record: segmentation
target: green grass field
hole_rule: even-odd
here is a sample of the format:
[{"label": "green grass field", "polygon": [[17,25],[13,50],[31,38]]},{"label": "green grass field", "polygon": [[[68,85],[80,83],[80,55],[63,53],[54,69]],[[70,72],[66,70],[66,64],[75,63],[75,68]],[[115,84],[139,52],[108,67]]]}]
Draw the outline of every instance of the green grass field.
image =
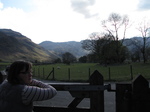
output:
[{"label": "green grass field", "polygon": [[[46,79],[54,67],[54,77],[52,73],[48,79],[50,80],[54,78],[55,80],[68,81],[86,81],[88,80],[90,75],[96,70],[98,70],[103,76],[105,81],[130,81],[132,77],[134,78],[139,75],[143,75],[146,79],[150,80],[150,63],[143,64],[141,61],[141,63],[137,63],[127,64],[117,65],[103,66],[96,63],[75,63],[70,65],[60,64],[39,65],[34,65],[33,68],[33,76],[37,78]],[[6,66],[10,64],[11,63],[0,63],[0,70],[3,70]],[[131,68],[132,66],[132,70]]]},{"label": "green grass field", "polygon": [[[134,79],[137,75],[142,74],[146,79],[150,79],[150,63],[145,64],[141,63],[134,63],[130,65],[130,64],[117,65],[105,66],[100,65],[95,63],[85,63],[87,64],[80,63],[77,63],[69,65],[61,64],[57,64],[43,65],[39,65],[33,66],[34,73],[33,71],[33,73],[35,77],[40,77],[38,78],[46,79],[49,74],[52,70],[54,67],[54,78],[52,74],[49,76],[51,77],[47,78],[51,80],[53,78],[56,80],[61,80],[66,81],[70,80],[71,81],[86,81],[88,80],[90,75],[96,70],[97,70],[103,75],[104,79],[104,80],[115,81],[127,81],[131,80],[132,76],[131,78],[132,75]],[[132,70],[131,68],[132,66]]]}]

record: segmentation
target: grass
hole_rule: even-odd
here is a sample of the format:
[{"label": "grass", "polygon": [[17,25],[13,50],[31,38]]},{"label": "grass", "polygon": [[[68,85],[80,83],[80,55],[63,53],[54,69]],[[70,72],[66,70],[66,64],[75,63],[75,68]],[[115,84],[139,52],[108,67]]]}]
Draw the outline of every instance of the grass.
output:
[{"label": "grass", "polygon": [[0,63],[0,71],[5,69],[10,63]]},{"label": "grass", "polygon": [[[130,64],[117,65],[105,66],[100,65],[95,63],[85,63],[87,64],[81,63],[76,63],[74,64],[68,65],[62,64],[58,64],[42,65],[38,65],[33,67],[34,71],[34,76],[39,77],[45,79],[49,74],[52,70],[54,67],[54,77],[53,77],[52,73],[49,78],[50,79],[54,78],[55,80],[60,80],[67,81],[65,80],[76,81],[86,81],[88,80],[90,75],[96,70],[97,70],[103,75],[104,79],[104,80],[115,81],[126,81],[131,80],[132,76],[133,76],[134,79],[137,75],[142,74],[146,79],[150,79],[150,63],[145,64],[141,63],[134,63],[130,65]],[[132,66],[132,70],[131,68]]]},{"label": "grass", "polygon": [[[53,74],[50,75],[49,80],[53,79],[54,77],[55,80],[68,81],[87,81],[92,73],[96,70],[98,70],[103,76],[105,81],[127,81],[131,80],[132,76],[134,79],[136,76],[141,74],[142,75],[148,80],[150,80],[150,63],[147,63],[145,64],[141,62],[141,63],[124,64],[120,65],[116,65],[104,66],[100,65],[97,63],[75,63],[70,65],[60,64],[39,65],[34,65],[33,68],[33,73],[34,77],[43,78],[41,79],[46,79],[51,71],[52,71],[54,67],[54,76],[53,78]],[[3,70],[5,67],[11,63],[0,63],[0,70]],[[132,66],[132,70],[131,68]]]}]

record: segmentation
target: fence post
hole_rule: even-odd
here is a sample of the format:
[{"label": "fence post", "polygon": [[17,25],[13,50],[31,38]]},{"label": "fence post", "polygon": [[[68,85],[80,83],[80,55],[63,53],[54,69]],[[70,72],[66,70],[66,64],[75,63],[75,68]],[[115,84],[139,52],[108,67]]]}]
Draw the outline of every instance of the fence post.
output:
[{"label": "fence post", "polygon": [[38,66],[38,77],[40,77],[40,68]]},{"label": "fence post", "polygon": [[132,65],[130,65],[130,70],[131,76],[131,80],[133,80],[133,74],[132,69]]},{"label": "fence post", "polygon": [[54,70],[54,66],[52,72],[53,70],[52,74],[53,72],[52,76],[53,74],[53,78],[51,79],[55,80]]},{"label": "fence post", "polygon": [[[93,91],[95,92],[90,92],[90,104],[91,112],[104,112],[104,91]],[[96,69],[94,72],[90,77],[89,82],[90,80],[90,85],[99,85],[103,86],[103,77]]]},{"label": "fence post", "polygon": [[68,68],[68,77],[70,81],[70,68]]},{"label": "fence post", "polygon": [[44,80],[45,71],[43,66],[43,78]]},{"label": "fence post", "polygon": [[110,66],[108,69],[109,73],[108,74],[109,78],[109,82],[111,79],[110,70]]},{"label": "fence post", "polygon": [[132,107],[133,105],[132,109],[132,112],[150,112],[150,97],[149,82],[141,75],[140,75],[133,81],[132,86],[132,90],[133,88],[132,95],[133,95],[132,98]]},{"label": "fence post", "polygon": [[33,68],[33,76],[35,76],[36,70],[35,72],[35,68]]},{"label": "fence post", "polygon": [[90,67],[88,71],[89,73],[89,77],[90,79],[91,72]]},{"label": "fence post", "polygon": [[46,79],[48,79],[52,72],[52,80],[55,80],[54,71],[54,67],[53,67],[51,72],[49,74]]}]

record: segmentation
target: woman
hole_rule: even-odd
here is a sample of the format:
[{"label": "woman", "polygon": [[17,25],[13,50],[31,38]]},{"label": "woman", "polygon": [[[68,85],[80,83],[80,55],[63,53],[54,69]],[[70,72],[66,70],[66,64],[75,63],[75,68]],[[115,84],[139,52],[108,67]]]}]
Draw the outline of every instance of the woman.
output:
[{"label": "woman", "polygon": [[0,86],[0,112],[32,112],[33,108],[33,101],[40,101],[49,99],[55,96],[57,92],[55,88],[40,81],[33,79],[32,78],[32,65],[30,62],[22,61],[15,61],[15,62],[11,64],[9,69],[8,72],[7,81],[4,81]]}]

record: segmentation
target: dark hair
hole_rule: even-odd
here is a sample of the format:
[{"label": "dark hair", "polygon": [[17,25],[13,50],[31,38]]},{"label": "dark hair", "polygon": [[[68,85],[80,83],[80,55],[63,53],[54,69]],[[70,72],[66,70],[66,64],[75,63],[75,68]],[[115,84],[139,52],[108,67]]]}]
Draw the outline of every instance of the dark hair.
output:
[{"label": "dark hair", "polygon": [[26,72],[31,68],[32,68],[32,63],[27,61],[21,60],[17,61],[16,61],[11,64],[9,68],[8,73],[7,79],[9,83],[14,84],[20,84],[20,80],[19,80],[18,76],[21,71],[21,70],[25,69],[25,73]]}]

